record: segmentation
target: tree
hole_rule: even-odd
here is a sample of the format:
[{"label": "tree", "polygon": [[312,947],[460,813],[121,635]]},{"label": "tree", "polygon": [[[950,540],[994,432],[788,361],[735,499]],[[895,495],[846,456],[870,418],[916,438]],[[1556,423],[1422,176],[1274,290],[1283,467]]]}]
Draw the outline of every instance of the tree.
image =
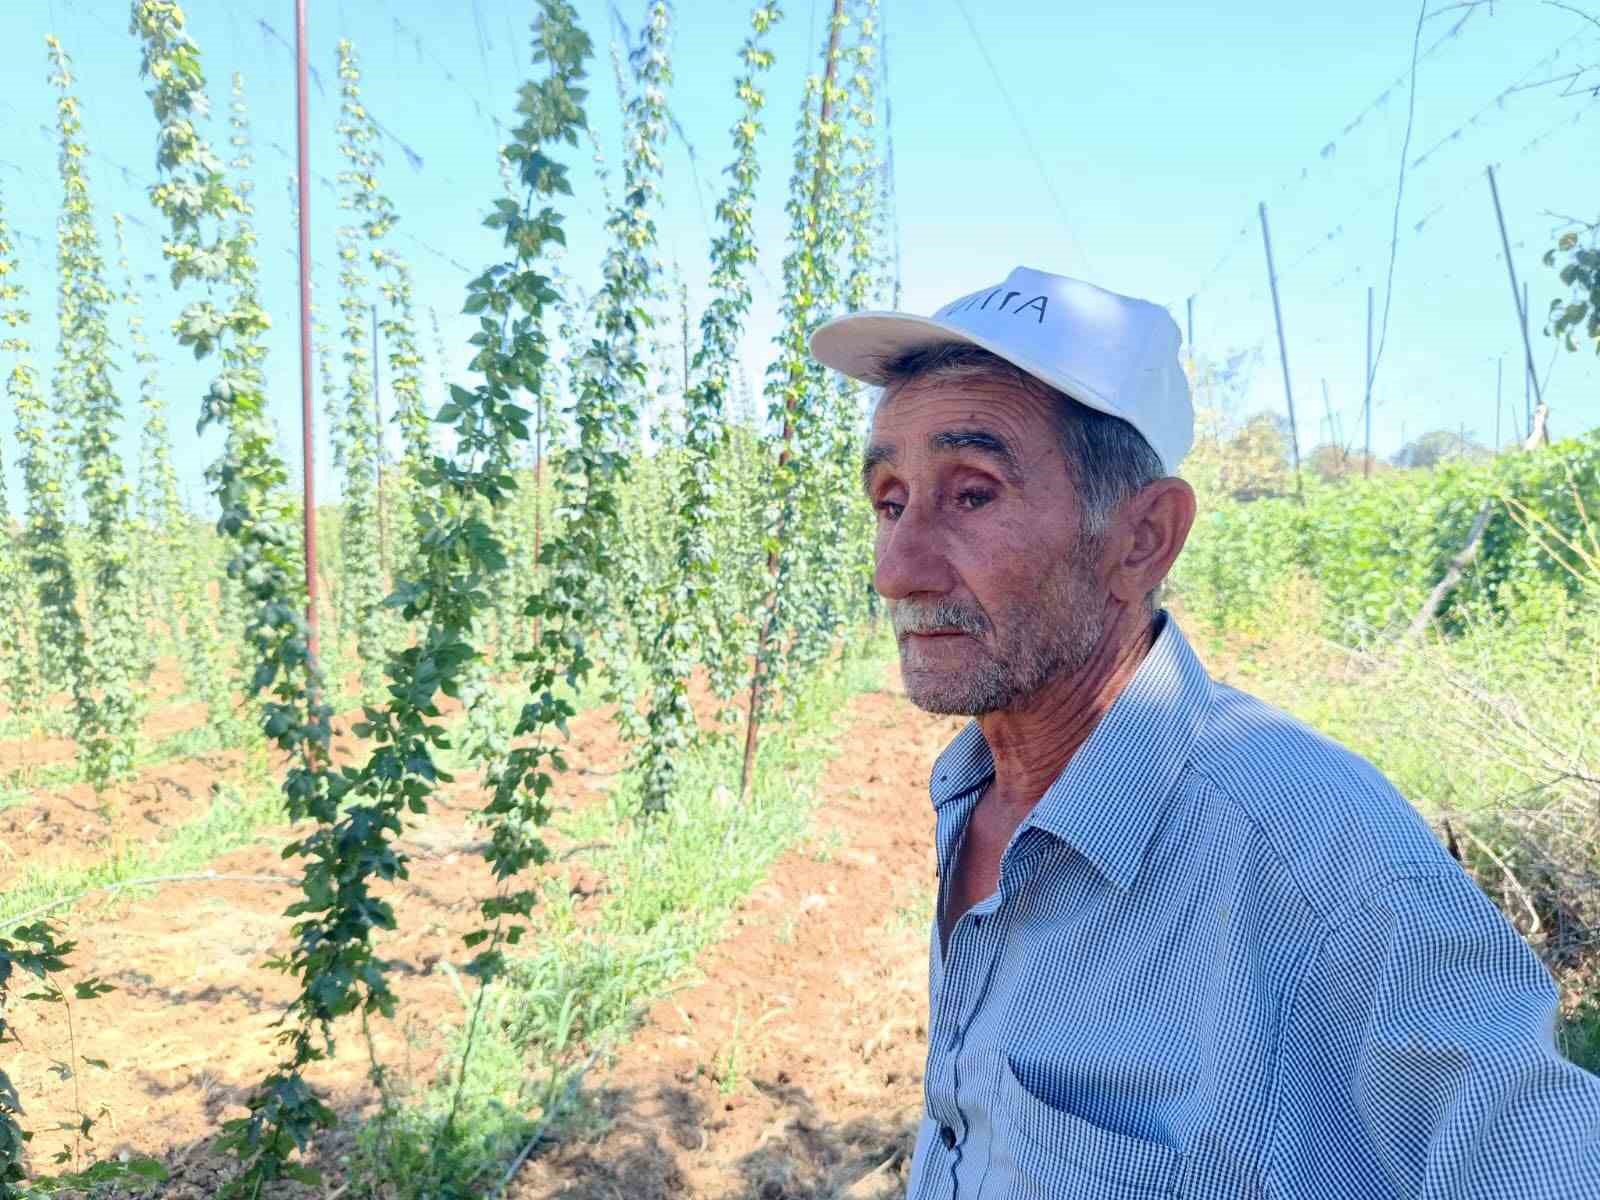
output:
[{"label": "tree", "polygon": [[1409,442],[1392,456],[1393,465],[1404,468],[1430,468],[1447,461],[1460,459],[1479,460],[1492,456],[1492,451],[1481,445],[1469,431],[1440,429],[1427,432]]}]

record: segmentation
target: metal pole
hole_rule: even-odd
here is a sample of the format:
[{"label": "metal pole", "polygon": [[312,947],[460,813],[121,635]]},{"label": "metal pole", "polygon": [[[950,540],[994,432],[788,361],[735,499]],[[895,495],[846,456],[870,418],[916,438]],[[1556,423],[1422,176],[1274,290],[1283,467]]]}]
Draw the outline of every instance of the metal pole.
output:
[{"label": "metal pole", "polygon": [[1296,421],[1282,318],[1265,203],[1259,204],[1259,210],[1278,340],[1291,433],[1291,447],[1296,480],[1296,496],[1303,501],[1303,493]]},{"label": "metal pole", "polygon": [[1499,453],[1502,447],[1502,441],[1503,389],[1503,355],[1497,357],[1496,413],[1495,453]]},{"label": "metal pole", "polygon": [[[1536,378],[1528,333],[1524,292],[1519,289],[1503,217],[1493,165],[1486,168],[1514,301],[1517,311],[1525,352],[1525,367],[1533,400],[1540,402],[1538,382]],[[1528,410],[1531,429],[1531,405]]]},{"label": "metal pole", "polygon": [[319,660],[318,590],[314,469],[314,434],[312,392],[311,267],[309,214],[308,59],[306,27],[306,0],[295,0],[297,139],[299,242],[298,247],[302,407],[303,500],[304,514],[304,561],[306,594],[307,647],[314,673]]},{"label": "metal pole", "polygon": [[375,421],[374,429],[375,433],[376,497],[381,571],[387,576],[388,564],[384,495],[384,458],[383,419],[379,381],[379,337],[378,310],[375,303],[371,308],[372,346],[372,365],[371,376]]},{"label": "metal pole", "polygon": [[1324,376],[1321,380],[1321,388],[1324,401],[1325,417],[1328,427],[1328,443],[1334,450],[1339,452],[1339,459],[1341,467],[1341,478],[1344,458],[1336,420],[1331,405],[1326,378]]},{"label": "metal pole", "polygon": [[1186,343],[1189,356],[1192,362],[1195,356],[1193,323],[1194,303],[1195,297],[1191,294],[1187,299]]},{"label": "metal pole", "polygon": [[1364,447],[1363,474],[1364,478],[1370,478],[1371,470],[1371,432],[1372,382],[1373,368],[1372,359],[1373,289],[1370,285],[1367,291],[1366,361],[1364,397]]},{"label": "metal pole", "polygon": [[[1532,407],[1530,389],[1537,380],[1530,360],[1525,376],[1525,414],[1524,437],[1530,437],[1532,433]],[[1525,343],[1529,342],[1528,329],[1528,284],[1525,280],[1522,285],[1522,330]]]}]

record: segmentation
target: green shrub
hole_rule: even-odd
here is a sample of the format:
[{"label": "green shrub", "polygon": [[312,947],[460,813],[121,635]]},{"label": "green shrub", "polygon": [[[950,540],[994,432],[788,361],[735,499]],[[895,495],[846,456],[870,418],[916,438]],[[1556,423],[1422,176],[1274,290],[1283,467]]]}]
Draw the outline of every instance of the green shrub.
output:
[{"label": "green shrub", "polygon": [[[1311,574],[1322,592],[1322,632],[1339,640],[1360,645],[1375,633],[1400,627],[1414,617],[1463,545],[1484,501],[1511,496],[1570,536],[1582,535],[1585,510],[1591,521],[1600,516],[1600,431],[1535,452],[1504,455],[1486,462],[1455,461],[1430,470],[1395,471],[1374,479],[1307,483],[1303,505],[1287,497],[1248,501],[1221,500],[1201,515],[1174,572],[1171,586],[1187,608],[1222,628],[1248,628],[1267,612],[1273,589],[1297,570]],[[1581,585],[1537,539],[1529,536],[1503,503],[1496,503],[1475,558],[1438,616],[1446,630],[1457,631],[1472,606],[1485,603],[1503,616],[1531,586],[1553,583],[1572,597]]]}]

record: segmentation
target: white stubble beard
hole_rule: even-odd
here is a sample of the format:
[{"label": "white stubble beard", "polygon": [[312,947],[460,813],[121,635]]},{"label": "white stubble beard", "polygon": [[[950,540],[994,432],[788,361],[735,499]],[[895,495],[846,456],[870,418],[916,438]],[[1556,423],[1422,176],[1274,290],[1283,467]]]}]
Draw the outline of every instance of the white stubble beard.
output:
[{"label": "white stubble beard", "polygon": [[[945,715],[977,716],[1008,709],[1031,697],[1053,679],[1080,671],[1092,658],[1104,635],[1105,613],[1085,564],[1093,560],[1082,542],[1044,582],[1036,596],[1016,602],[1000,617],[1000,643],[992,648],[972,632],[965,633],[978,661],[934,674],[907,670],[905,627],[955,624],[964,629],[976,628],[975,614],[990,638],[995,637],[996,623],[974,606],[939,603],[890,602],[899,642],[903,678],[909,700],[927,712]],[[962,613],[962,620],[951,620],[951,605]]]}]

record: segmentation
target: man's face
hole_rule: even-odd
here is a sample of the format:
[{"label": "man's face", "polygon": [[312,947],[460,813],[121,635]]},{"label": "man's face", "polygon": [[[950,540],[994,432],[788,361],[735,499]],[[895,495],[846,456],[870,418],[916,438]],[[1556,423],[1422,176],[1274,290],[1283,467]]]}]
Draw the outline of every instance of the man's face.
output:
[{"label": "man's face", "polygon": [[904,683],[913,702],[931,712],[974,715],[1005,710],[1024,703],[1048,682],[1087,664],[1104,631],[1107,592],[1096,575],[1091,543],[1081,536],[1081,507],[1045,401],[1006,383],[975,378],[913,380],[883,402],[875,413],[862,478],[877,515],[875,586],[888,602],[897,634]]}]

